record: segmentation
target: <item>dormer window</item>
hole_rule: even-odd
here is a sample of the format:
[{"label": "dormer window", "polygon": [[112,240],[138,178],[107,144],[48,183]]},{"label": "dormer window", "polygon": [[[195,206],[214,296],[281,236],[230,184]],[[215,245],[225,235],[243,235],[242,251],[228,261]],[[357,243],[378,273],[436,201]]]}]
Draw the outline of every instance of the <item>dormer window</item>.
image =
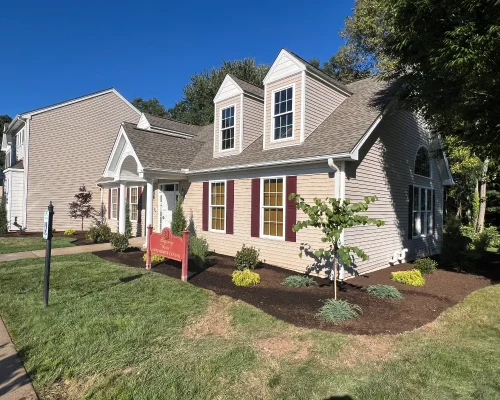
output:
[{"label": "dormer window", "polygon": [[277,140],[293,138],[293,86],[285,89],[279,90],[274,93],[274,105],[273,109],[274,131],[274,140]]},{"label": "dormer window", "polygon": [[235,123],[235,106],[231,106],[226,108],[222,109],[221,120],[221,150],[229,150],[234,149],[235,145],[235,131],[234,127]]},{"label": "dormer window", "polygon": [[430,163],[430,159],[429,154],[425,147],[420,147],[415,158],[414,173],[421,176],[426,177],[431,177]]}]

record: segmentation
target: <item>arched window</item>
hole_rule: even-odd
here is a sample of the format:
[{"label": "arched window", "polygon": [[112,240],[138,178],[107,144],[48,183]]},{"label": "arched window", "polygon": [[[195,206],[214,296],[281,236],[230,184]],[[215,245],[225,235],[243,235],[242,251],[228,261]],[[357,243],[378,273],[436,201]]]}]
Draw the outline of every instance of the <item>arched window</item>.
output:
[{"label": "arched window", "polygon": [[418,175],[426,177],[430,177],[431,176],[429,154],[426,148],[424,147],[420,147],[416,155],[414,169],[414,173]]}]

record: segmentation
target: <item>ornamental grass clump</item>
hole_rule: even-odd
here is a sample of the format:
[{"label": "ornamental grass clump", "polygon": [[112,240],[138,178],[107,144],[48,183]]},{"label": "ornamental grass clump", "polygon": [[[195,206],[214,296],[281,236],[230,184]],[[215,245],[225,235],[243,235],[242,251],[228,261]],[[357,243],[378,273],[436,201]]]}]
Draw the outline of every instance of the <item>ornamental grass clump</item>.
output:
[{"label": "ornamental grass clump", "polygon": [[290,287],[306,287],[316,285],[316,281],[311,277],[303,275],[293,275],[286,278],[283,280],[282,285]]},{"label": "ornamental grass clump", "polygon": [[366,291],[370,294],[376,297],[383,298],[403,299],[403,295],[400,293],[398,289],[392,286],[388,285],[371,285],[366,288]]},{"label": "ornamental grass clump", "polygon": [[357,305],[351,304],[344,300],[340,300],[330,299],[326,301],[324,306],[320,308],[318,313],[318,317],[324,320],[331,322],[338,323],[351,319],[358,317],[362,312],[361,308]]},{"label": "ornamental grass clump", "polygon": [[423,259],[419,259],[414,262],[414,267],[419,270],[422,274],[431,274],[437,269],[438,265],[438,263],[434,260],[430,258],[421,258]]},{"label": "ornamental grass clump", "polygon": [[246,269],[241,271],[237,270],[232,273],[232,279],[233,283],[237,286],[244,286],[255,285],[259,283],[260,283],[260,275],[248,269]]},{"label": "ornamental grass clump", "polygon": [[392,272],[392,280],[404,284],[414,286],[425,286],[425,280],[421,273],[418,269],[413,269],[408,271],[404,271]]}]

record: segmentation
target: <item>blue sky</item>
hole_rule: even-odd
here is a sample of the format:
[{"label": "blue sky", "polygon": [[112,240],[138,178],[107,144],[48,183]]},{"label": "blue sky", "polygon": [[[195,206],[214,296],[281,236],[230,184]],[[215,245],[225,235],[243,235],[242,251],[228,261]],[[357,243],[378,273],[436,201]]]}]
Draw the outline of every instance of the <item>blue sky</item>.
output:
[{"label": "blue sky", "polygon": [[82,2],[58,1],[37,1],[7,2],[2,6],[0,43],[2,50],[0,66],[0,114],[8,114],[13,117],[18,113],[107,88],[114,87],[131,101],[134,97],[157,98],[168,108],[182,97],[182,89],[192,74],[220,65],[222,59],[231,60],[253,57],[260,63],[271,63],[283,46],[307,59],[318,57],[323,61],[336,52],[340,44],[338,33],[346,16],[350,14],[355,0],[342,0],[311,2],[301,0],[277,1],[168,1],[152,2],[92,0]]}]

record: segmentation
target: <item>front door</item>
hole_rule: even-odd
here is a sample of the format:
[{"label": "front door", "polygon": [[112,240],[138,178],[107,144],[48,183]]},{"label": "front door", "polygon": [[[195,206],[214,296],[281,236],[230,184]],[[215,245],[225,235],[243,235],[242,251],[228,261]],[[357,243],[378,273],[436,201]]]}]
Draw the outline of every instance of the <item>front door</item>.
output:
[{"label": "front door", "polygon": [[159,194],[159,209],[160,227],[160,231],[167,227],[167,228],[171,228],[172,218],[173,211],[175,206],[178,195],[178,184],[161,184]]}]

